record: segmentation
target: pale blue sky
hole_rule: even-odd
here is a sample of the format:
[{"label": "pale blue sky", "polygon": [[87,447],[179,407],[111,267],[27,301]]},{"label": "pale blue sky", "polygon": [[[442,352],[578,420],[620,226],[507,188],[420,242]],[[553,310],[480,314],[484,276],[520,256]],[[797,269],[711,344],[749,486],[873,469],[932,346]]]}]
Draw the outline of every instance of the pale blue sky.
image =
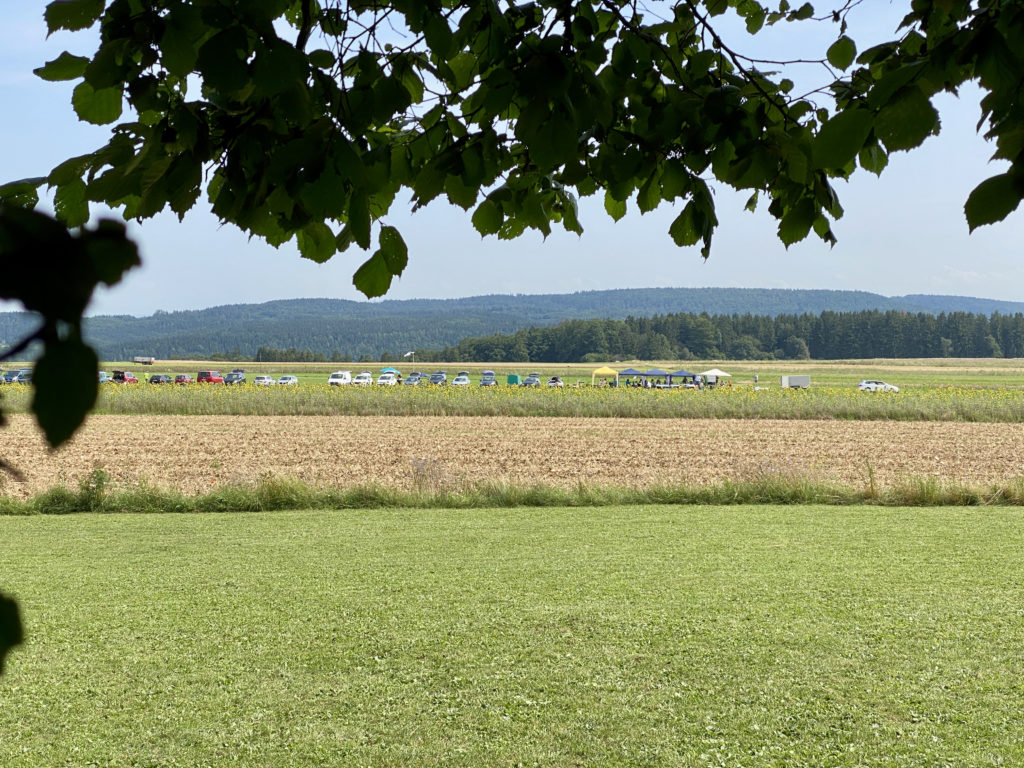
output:
[{"label": "pale blue sky", "polygon": [[[478,237],[465,213],[439,201],[414,215],[398,202],[387,222],[400,228],[410,248],[410,265],[387,298],[443,298],[492,293],[545,293],[651,286],[715,286],[856,289],[884,294],[945,293],[1011,300],[1024,300],[1024,216],[1019,210],[1003,223],[968,234],[961,208],[971,188],[1000,169],[987,162],[993,148],[976,134],[977,93],[964,91],[960,100],[947,96],[938,103],[944,130],[916,152],[895,154],[881,179],[862,173],[851,183],[836,183],[847,214],[834,227],[840,243],[832,250],[815,238],[785,250],[775,237],[776,222],[765,212],[750,214],[741,210],[746,197],[721,188],[716,195],[721,223],[710,260],[703,262],[697,248],[678,249],[666,232],[678,209],[667,206],[643,217],[634,209],[618,224],[607,218],[597,198],[581,201],[582,238],[556,230],[546,241],[532,232],[510,243]],[[362,298],[351,285],[351,274],[368,255],[353,249],[320,266],[300,258],[292,244],[276,250],[218,223],[201,203],[181,224],[174,215],[163,215],[131,228],[140,246],[145,265],[95,299],[91,313],[147,315],[151,312],[300,297]],[[107,137],[104,129],[78,122],[70,106],[71,84],[41,82],[30,71],[65,50],[89,56],[96,46],[88,35],[57,34],[46,40],[42,2],[6,3],[0,14],[0,111],[0,181],[44,174],[63,159],[99,147]],[[753,53],[772,57],[808,54],[837,33],[824,24],[816,39],[788,28],[775,33],[778,37],[736,42],[765,48]],[[858,9],[863,28],[853,37],[890,34],[907,3],[868,0]]]}]

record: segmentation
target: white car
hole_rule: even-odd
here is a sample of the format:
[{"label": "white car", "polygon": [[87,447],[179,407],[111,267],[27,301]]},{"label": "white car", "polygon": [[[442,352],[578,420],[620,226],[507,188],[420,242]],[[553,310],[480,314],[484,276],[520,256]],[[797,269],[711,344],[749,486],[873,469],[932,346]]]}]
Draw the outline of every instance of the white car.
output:
[{"label": "white car", "polygon": [[564,384],[560,377],[556,376],[552,376],[547,382],[547,387],[556,387],[560,388],[564,386]]},{"label": "white car", "polygon": [[899,392],[898,386],[892,385],[880,380],[863,380],[858,385],[858,391],[877,392]]},{"label": "white car", "polygon": [[460,373],[451,382],[453,386],[467,386],[471,383],[468,375],[464,373]]},{"label": "white car", "polygon": [[275,380],[272,376],[266,375],[259,375],[253,378],[253,384],[259,386],[272,386],[276,384]]},{"label": "white car", "polygon": [[350,371],[338,371],[331,374],[328,379],[328,385],[335,386],[347,385],[352,383],[352,377]]},{"label": "white car", "polygon": [[371,372],[361,372],[352,379],[352,385],[368,385],[373,383],[373,377]]},{"label": "white car", "polygon": [[278,379],[277,384],[280,385],[298,385],[298,378],[293,375],[283,375]]},{"label": "white car", "polygon": [[380,385],[392,386],[396,385],[397,381],[394,373],[387,372],[380,375],[377,380],[377,384]]}]

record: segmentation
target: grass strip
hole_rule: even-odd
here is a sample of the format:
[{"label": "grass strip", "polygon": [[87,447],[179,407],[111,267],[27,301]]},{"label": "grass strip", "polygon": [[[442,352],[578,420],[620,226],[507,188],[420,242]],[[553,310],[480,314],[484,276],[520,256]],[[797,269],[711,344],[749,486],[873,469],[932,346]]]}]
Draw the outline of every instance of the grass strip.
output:
[{"label": "grass strip", "polygon": [[259,512],[305,509],[400,509],[423,508],[450,509],[568,507],[598,507],[653,504],[678,505],[800,505],[909,507],[940,506],[1024,506],[1024,477],[988,486],[974,486],[936,477],[910,477],[880,490],[871,479],[862,488],[781,474],[703,485],[672,484],[631,487],[579,483],[569,488],[546,484],[518,484],[501,482],[467,483],[455,486],[402,489],[373,482],[346,487],[316,487],[294,478],[263,476],[253,485],[225,485],[198,496],[144,484],[111,490],[108,475],[100,468],[74,488],[62,484],[27,499],[0,497],[0,515],[62,515],[80,513],[206,513]]},{"label": "grass strip", "polygon": [[1016,766],[1024,756],[1021,710],[1024,584],[1020,578],[1024,518],[1016,508],[895,509],[806,506],[626,506],[594,508],[278,512],[246,515],[86,515],[0,519],[0,583],[23,609],[27,642],[13,651],[0,684],[0,763],[4,768],[186,766],[439,768],[489,766],[648,768],[652,766],[839,767]]}]

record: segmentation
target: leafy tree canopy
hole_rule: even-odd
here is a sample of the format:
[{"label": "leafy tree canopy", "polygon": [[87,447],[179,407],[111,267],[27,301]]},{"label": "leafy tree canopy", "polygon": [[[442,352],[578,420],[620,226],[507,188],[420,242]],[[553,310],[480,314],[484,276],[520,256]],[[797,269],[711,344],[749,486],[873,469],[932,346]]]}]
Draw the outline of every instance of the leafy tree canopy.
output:
[{"label": "leafy tree canopy", "polygon": [[[293,239],[304,257],[320,262],[354,245],[372,253],[354,275],[354,284],[368,296],[382,296],[407,264],[408,248],[386,217],[400,190],[408,190],[417,209],[441,196],[470,212],[479,233],[512,239],[530,228],[549,233],[553,225],[581,233],[577,196],[602,195],[607,212],[618,220],[632,204],[643,214],[666,202],[680,208],[668,232],[679,246],[699,245],[707,257],[717,221],[712,190],[715,183],[750,191],[750,209],[765,201],[787,246],[813,233],[830,244],[842,209],[829,179],[847,177],[859,167],[880,174],[890,152],[914,148],[940,127],[931,97],[975,80],[983,87],[982,116],[999,158],[1010,161],[1009,169],[980,184],[964,206],[970,228],[1000,220],[1018,205],[1024,190],[1017,158],[1024,144],[1018,96],[1024,46],[1024,9],[1014,0],[913,0],[895,39],[859,53],[846,22],[860,0],[823,12],[786,0],[770,5],[752,0],[682,0],[641,6],[624,0],[540,0],[521,4],[471,0],[57,0],[44,12],[50,31],[100,28],[100,46],[90,58],[65,52],[35,71],[43,80],[76,80],[72,106],[83,121],[112,126],[110,142],[93,153],[68,159],[44,176],[0,188],[0,198],[33,204],[38,186],[54,188],[57,218],[68,227],[83,226],[95,201],[120,209],[126,218],[144,219],[168,208],[183,217],[204,194],[217,217],[277,246]],[[821,92],[799,95],[774,63],[747,58],[720,35],[722,15],[739,15],[750,32],[782,22],[834,22],[836,39],[820,56],[835,78]],[[824,93],[835,101],[832,111],[817,102]]]}]

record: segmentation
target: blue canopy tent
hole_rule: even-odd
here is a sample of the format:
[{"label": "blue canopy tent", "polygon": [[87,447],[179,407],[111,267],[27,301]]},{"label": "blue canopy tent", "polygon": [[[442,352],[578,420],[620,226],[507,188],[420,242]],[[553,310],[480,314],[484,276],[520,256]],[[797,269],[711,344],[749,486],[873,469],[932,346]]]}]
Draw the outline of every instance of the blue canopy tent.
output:
[{"label": "blue canopy tent", "polygon": [[398,370],[392,367],[387,367],[379,370],[382,373],[393,373],[398,374],[399,372]]},{"label": "blue canopy tent", "polygon": [[[648,379],[663,378],[669,376],[668,372],[658,368],[653,368],[640,374],[644,381],[645,387],[648,386]],[[650,386],[658,387],[659,385],[651,383]]]},{"label": "blue canopy tent", "polygon": [[629,368],[619,372],[619,376],[639,376],[643,375],[643,372],[633,368]]},{"label": "blue canopy tent", "polygon": [[685,370],[679,370],[670,374],[669,375],[669,379],[670,385],[673,378],[681,378],[685,379],[688,378],[693,379],[696,374]]}]

